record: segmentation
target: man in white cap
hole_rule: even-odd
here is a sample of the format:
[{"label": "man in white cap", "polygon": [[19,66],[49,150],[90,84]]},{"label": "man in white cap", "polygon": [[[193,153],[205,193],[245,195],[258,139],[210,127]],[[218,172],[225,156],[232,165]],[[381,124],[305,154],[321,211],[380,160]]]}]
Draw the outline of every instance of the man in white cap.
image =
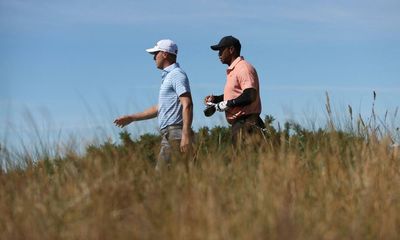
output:
[{"label": "man in white cap", "polygon": [[[145,50],[153,55],[157,68],[162,70],[162,79],[159,94],[158,104],[153,106],[142,112],[132,114],[119,117],[113,122],[120,127],[124,127],[132,122],[149,119],[157,117],[162,138],[160,151],[156,166],[157,171],[165,167],[169,167],[171,163],[171,154],[177,147],[176,151],[188,154],[191,148],[192,136],[191,126],[193,117],[193,106],[189,82],[187,75],[180,67],[176,60],[177,59],[178,47],[172,40],[166,39],[157,42],[154,47]],[[186,157],[185,162],[186,167],[188,167],[188,160]]]}]

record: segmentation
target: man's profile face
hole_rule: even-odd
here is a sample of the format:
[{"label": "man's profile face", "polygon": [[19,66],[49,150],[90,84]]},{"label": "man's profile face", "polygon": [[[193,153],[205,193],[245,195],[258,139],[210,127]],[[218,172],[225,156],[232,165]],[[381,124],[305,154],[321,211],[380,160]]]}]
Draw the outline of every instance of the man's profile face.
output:
[{"label": "man's profile face", "polygon": [[156,52],[155,51],[153,59],[155,60],[156,66],[159,69],[163,69],[164,59],[163,54],[164,56],[164,53],[160,51]]},{"label": "man's profile face", "polygon": [[218,53],[220,61],[224,64],[228,64],[229,65],[231,60],[232,52],[233,54],[232,47],[224,47],[218,50],[220,51]]}]

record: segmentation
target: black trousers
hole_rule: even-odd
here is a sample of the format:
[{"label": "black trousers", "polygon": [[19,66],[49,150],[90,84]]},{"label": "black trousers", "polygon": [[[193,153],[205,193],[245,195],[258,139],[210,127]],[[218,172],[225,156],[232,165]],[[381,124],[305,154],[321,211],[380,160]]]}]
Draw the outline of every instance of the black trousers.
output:
[{"label": "black trousers", "polygon": [[250,115],[245,115],[238,118],[232,125],[232,143],[236,146],[239,144],[253,142],[261,140],[265,138],[264,134],[263,129],[265,129],[265,125],[263,121],[258,114],[248,114]]}]

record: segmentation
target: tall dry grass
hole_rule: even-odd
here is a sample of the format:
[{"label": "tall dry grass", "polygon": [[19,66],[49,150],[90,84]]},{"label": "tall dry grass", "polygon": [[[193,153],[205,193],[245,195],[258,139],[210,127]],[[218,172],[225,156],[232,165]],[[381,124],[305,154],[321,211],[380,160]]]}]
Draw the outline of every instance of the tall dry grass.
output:
[{"label": "tall dry grass", "polygon": [[306,142],[302,148],[287,143],[273,148],[268,145],[261,145],[257,148],[249,148],[238,152],[228,147],[221,149],[209,147],[198,150],[197,162],[191,165],[189,173],[178,163],[169,171],[160,174],[154,171],[152,163],[142,155],[130,148],[112,148],[93,152],[83,157],[69,155],[62,159],[38,162],[23,169],[0,172],[0,239],[7,239],[398,239],[400,232],[400,154],[388,147],[388,140],[366,142],[358,139],[346,139],[339,133],[329,132],[320,140]]},{"label": "tall dry grass", "polygon": [[[121,135],[122,144],[106,142],[99,146],[90,146],[83,157],[71,151],[62,156],[29,163],[25,168],[0,170],[0,239],[400,239],[400,154],[398,148],[391,147],[392,135],[377,136],[375,131],[364,131],[360,134],[338,130],[329,122],[328,128],[316,131],[309,131],[297,125],[285,125],[286,130],[277,130],[269,125],[268,141],[260,141],[257,145],[235,150],[228,143],[227,128],[201,129],[197,134],[196,157],[188,172],[183,164],[177,163],[168,171],[160,173],[154,170],[154,160],[158,150],[158,136],[146,135],[136,141],[131,140],[126,133]],[[288,130],[296,132],[289,135]]]}]

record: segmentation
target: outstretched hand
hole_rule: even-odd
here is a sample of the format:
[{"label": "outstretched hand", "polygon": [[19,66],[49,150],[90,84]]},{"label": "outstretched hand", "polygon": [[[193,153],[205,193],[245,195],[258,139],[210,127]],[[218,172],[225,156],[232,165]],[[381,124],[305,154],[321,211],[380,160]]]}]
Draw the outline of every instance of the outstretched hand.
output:
[{"label": "outstretched hand", "polygon": [[114,124],[119,127],[124,127],[129,124],[133,121],[132,117],[128,115],[127,115],[120,117],[114,120]]}]

